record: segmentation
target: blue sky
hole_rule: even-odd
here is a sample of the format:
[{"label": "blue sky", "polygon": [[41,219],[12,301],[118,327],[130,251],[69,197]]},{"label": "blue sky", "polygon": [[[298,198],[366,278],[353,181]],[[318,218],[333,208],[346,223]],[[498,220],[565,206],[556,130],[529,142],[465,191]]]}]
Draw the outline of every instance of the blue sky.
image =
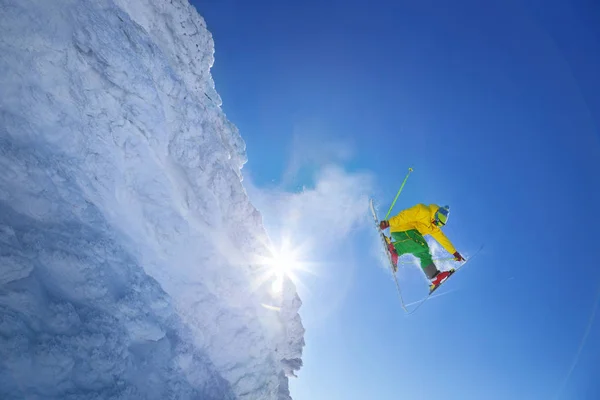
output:
[{"label": "blue sky", "polygon": [[[600,287],[596,229],[600,204],[600,25],[600,6],[592,1],[415,2],[367,1],[255,1],[209,0],[193,1],[214,36],[216,61],[212,72],[228,118],[237,125],[246,142],[249,161],[244,169],[245,183],[275,242],[285,234],[302,247],[313,273],[300,273],[299,291],[304,303],[300,311],[307,331],[303,368],[290,386],[294,400],[347,399],[600,399],[597,369],[600,364],[600,319],[595,317]],[[484,251],[439,291],[446,294],[429,300],[415,315],[405,316],[399,305],[393,281],[377,253],[377,241],[369,220],[367,198],[374,195],[384,216],[409,166],[415,168],[393,212],[420,202],[449,204],[452,212],[445,233],[466,257],[485,244]],[[409,301],[419,300],[428,289],[417,267],[406,265],[398,274]]]}]

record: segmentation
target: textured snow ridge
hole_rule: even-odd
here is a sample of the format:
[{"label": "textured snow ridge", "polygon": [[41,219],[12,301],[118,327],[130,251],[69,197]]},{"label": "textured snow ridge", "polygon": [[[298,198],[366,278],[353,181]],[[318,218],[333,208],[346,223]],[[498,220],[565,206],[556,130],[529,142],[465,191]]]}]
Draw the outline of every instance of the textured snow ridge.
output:
[{"label": "textured snow ridge", "polygon": [[301,303],[293,283],[286,279],[281,292],[271,292],[272,279],[256,260],[271,253],[260,215],[250,203],[241,182],[241,169],[246,161],[245,145],[236,128],[225,117],[210,74],[214,52],[213,41],[204,21],[185,0],[0,0],[0,399],[289,399],[288,380],[301,366],[304,330],[298,312]]}]

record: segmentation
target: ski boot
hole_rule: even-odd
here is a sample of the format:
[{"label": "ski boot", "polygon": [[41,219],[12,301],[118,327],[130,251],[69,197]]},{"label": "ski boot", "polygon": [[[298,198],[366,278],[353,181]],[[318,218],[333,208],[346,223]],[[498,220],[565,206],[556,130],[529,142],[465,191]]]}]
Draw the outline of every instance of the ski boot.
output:
[{"label": "ski boot", "polygon": [[386,236],[385,235],[385,240],[387,245],[387,249],[389,252],[391,257],[393,268],[393,272],[396,273],[398,268],[397,264],[398,262],[398,258],[399,258],[396,250],[393,244],[390,239]]},{"label": "ski boot", "polygon": [[430,294],[435,290],[452,275],[455,271],[455,269],[451,269],[447,271],[441,271],[436,274],[431,280],[431,284],[429,288],[430,290]]}]

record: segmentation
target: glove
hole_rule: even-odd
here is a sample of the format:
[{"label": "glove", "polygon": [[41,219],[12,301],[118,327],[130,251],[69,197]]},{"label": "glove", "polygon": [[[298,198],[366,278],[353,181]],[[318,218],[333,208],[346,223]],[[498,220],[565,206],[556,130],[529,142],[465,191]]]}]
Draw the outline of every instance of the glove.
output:
[{"label": "glove", "polygon": [[456,261],[465,261],[465,260],[459,252],[455,252],[453,255]]},{"label": "glove", "polygon": [[379,226],[381,230],[383,230],[389,227],[389,222],[386,220],[381,220]]}]

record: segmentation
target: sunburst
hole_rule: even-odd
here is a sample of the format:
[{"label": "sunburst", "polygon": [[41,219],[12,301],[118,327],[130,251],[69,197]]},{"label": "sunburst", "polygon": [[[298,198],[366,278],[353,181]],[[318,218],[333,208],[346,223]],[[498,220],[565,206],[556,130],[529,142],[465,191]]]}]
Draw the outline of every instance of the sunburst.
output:
[{"label": "sunburst", "polygon": [[305,260],[308,252],[308,246],[306,243],[298,245],[293,242],[290,236],[285,235],[281,237],[281,241],[279,246],[269,246],[269,256],[259,256],[255,258],[255,263],[260,265],[260,273],[254,286],[261,286],[267,282],[271,282],[271,290],[274,295],[279,294],[282,292],[285,279],[289,279],[297,286],[303,286],[299,274],[303,272],[314,273],[310,268],[310,263]]}]

